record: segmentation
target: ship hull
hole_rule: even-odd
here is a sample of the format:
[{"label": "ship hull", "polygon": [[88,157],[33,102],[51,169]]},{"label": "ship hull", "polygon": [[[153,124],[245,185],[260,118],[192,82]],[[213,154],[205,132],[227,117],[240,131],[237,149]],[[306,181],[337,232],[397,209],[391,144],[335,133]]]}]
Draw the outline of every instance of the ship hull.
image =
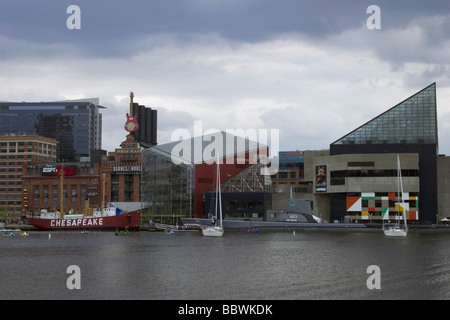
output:
[{"label": "ship hull", "polygon": [[41,230],[58,230],[87,229],[106,229],[123,228],[127,227],[131,229],[139,226],[141,211],[136,211],[138,212],[125,213],[113,216],[97,217],[86,217],[74,219],[52,219],[36,217],[28,217],[29,224],[30,224]]},{"label": "ship hull", "polygon": [[[258,226],[258,229],[269,228],[286,227],[310,229],[341,229],[360,228],[367,229],[367,226],[365,224],[351,223],[327,223],[295,222],[273,221],[253,221],[231,220],[223,220],[222,225],[224,229],[246,229]],[[193,225],[207,226],[211,224],[211,219],[201,218],[181,218],[181,222],[186,225],[186,224]]]}]

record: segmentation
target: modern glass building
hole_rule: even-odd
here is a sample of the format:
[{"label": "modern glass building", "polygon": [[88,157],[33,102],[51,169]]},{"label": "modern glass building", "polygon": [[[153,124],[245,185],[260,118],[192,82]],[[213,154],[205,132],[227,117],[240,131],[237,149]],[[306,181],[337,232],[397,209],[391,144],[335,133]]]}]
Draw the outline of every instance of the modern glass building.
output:
[{"label": "modern glass building", "polygon": [[303,151],[294,150],[296,151],[280,151],[278,157],[279,167],[277,173],[271,176],[274,186],[282,185],[286,184],[291,185],[294,187],[297,185],[303,184],[304,180],[304,155]]},{"label": "modern glass building", "polygon": [[434,83],[429,86],[356,129],[331,144],[332,148],[336,146],[347,145],[357,145],[376,144],[380,145],[397,144],[409,145],[420,144],[425,144],[438,145],[437,115],[436,108],[436,84]]},{"label": "modern glass building", "polygon": [[423,222],[435,222],[438,211],[437,186],[438,130],[437,125],[436,84],[434,83],[337,140],[330,145],[329,156],[322,156],[314,159],[313,168],[315,177],[314,186],[314,193],[318,198],[329,200],[330,221],[342,221],[345,216],[355,216],[362,220],[383,219],[384,213],[395,210],[395,203],[400,201],[401,196],[398,191],[396,154],[400,154],[402,174],[404,181],[406,199],[410,204],[410,211],[407,215],[408,219]]},{"label": "modern glass building", "polygon": [[0,135],[13,133],[23,135],[38,135],[55,139],[58,141],[57,154],[57,161],[79,161],[84,157],[88,158],[96,154],[100,154],[101,146],[102,120],[102,116],[99,112],[100,107],[98,98],[93,99],[71,100],[56,102],[0,102]]},{"label": "modern glass building", "polygon": [[179,217],[194,217],[203,218],[208,216],[216,182],[216,156],[220,154],[220,177],[222,192],[222,204],[225,217],[253,217],[262,218],[271,202],[269,195],[272,189],[272,182],[269,176],[265,175],[261,176],[262,164],[252,160],[268,153],[267,146],[236,136],[223,132],[211,134],[159,145],[142,151],[141,199],[145,207],[143,211],[144,223],[149,218],[156,222],[165,221],[170,222]]},{"label": "modern glass building", "polygon": [[[193,215],[193,202],[194,192],[193,188],[194,174],[194,164],[177,164],[173,163],[170,157],[170,153],[166,153],[162,148],[155,147],[142,150],[141,161],[142,168],[141,179],[141,200],[144,204],[144,208],[142,214],[144,223],[148,221],[171,223],[170,219],[173,217],[184,216],[189,217]],[[169,220],[163,221],[164,218]]]}]

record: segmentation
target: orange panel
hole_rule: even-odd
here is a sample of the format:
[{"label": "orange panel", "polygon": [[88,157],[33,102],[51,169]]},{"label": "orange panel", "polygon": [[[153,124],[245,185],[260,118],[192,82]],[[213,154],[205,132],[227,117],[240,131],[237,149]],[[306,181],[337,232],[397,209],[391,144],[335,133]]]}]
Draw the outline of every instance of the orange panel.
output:
[{"label": "orange panel", "polygon": [[346,210],[350,210],[348,209],[355,204],[361,197],[356,196],[356,197],[349,196],[347,197],[346,198]]}]

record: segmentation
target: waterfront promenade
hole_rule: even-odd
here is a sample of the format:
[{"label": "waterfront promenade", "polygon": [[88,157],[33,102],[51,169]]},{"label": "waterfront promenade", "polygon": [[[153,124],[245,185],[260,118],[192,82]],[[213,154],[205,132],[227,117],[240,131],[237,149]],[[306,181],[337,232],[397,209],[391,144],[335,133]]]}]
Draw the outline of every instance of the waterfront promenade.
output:
[{"label": "waterfront promenade", "polygon": [[[281,225],[263,226],[254,221],[253,226],[257,225],[260,230],[270,231],[289,230],[316,231],[357,232],[381,232],[382,224],[376,223],[369,223],[365,224],[361,223],[298,223],[290,225],[280,226]],[[419,225],[408,225],[408,229],[410,233],[429,232],[444,232],[442,233],[450,232],[450,225],[446,224],[432,224],[426,225],[423,224]],[[39,231],[36,227],[26,224],[10,224],[3,227],[6,229],[34,230]],[[156,228],[156,225],[151,226],[145,225],[139,227],[139,231],[148,231],[152,232],[163,231]],[[238,227],[234,226],[227,229],[240,229],[246,228],[249,226]],[[204,221],[208,219],[200,219]],[[58,230],[50,230],[54,232]]]}]

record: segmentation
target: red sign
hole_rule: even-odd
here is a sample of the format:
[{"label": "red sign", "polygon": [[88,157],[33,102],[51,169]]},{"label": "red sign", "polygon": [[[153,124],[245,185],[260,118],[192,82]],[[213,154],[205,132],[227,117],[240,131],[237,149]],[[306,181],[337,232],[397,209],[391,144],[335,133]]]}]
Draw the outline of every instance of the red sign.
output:
[{"label": "red sign", "polygon": [[63,169],[63,172],[65,176],[70,175],[75,175],[75,168],[73,167],[65,167],[57,166],[56,169],[56,175],[60,175],[60,170]]},{"label": "red sign", "polygon": [[45,167],[42,169],[42,173],[45,177],[46,176],[60,175],[60,171],[62,167],[64,175],[75,175],[75,168],[73,167],[67,167],[57,166],[56,168],[54,167]]}]

